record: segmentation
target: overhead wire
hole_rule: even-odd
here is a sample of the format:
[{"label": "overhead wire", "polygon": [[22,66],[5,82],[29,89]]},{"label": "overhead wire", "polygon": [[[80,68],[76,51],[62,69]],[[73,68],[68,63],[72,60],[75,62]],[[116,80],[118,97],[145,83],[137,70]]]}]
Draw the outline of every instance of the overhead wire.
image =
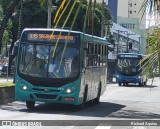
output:
[{"label": "overhead wire", "polygon": [[[66,19],[65,20],[63,25],[62,26],[62,30],[64,28],[70,16],[73,9],[75,5],[78,0],[75,0],[68,14]],[[60,38],[58,38],[56,42],[52,56],[53,59],[58,45],[59,39]],[[61,31],[58,36],[59,37],[60,37],[60,36],[62,32],[63,31]]]},{"label": "overhead wire", "polygon": [[[71,29],[72,31],[73,26],[78,15],[80,9],[82,5],[82,1],[81,0],[77,10],[73,20],[71,26],[69,30],[68,37],[70,34]],[[60,62],[59,67],[60,68],[63,58],[65,51],[68,43],[68,39],[65,43],[65,44],[62,54]]]}]

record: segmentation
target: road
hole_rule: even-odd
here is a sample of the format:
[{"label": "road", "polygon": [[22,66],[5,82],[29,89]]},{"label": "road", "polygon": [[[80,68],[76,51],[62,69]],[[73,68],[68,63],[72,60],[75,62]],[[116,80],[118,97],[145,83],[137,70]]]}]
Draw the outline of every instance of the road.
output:
[{"label": "road", "polygon": [[[121,125],[125,125],[127,120],[154,120],[160,120],[160,82],[159,78],[155,78],[151,86],[152,80],[148,80],[147,86],[143,87],[139,87],[138,85],[123,86],[119,87],[117,83],[107,84],[107,88],[105,93],[101,97],[101,102],[97,105],[93,105],[92,103],[88,103],[84,109],[80,109],[75,106],[60,104],[52,104],[36,103],[36,108],[32,111],[27,109],[24,102],[20,102],[16,101],[15,102],[0,106],[0,120],[57,120],[63,120],[61,124],[64,125],[66,124],[66,120],[99,120],[103,122],[97,124],[104,124],[104,126],[78,126],[80,125],[75,123],[68,126],[63,126],[64,129],[81,129],[85,128],[92,129],[97,129],[105,127],[105,129],[133,129],[159,129],[160,127],[155,126],[153,127],[145,126],[147,127],[141,126],[108,126],[107,122],[102,121],[105,120],[110,121],[123,120]],[[43,128],[48,129],[52,127],[38,127],[38,129]],[[59,129],[62,128],[62,126],[53,126]],[[91,125],[95,125],[92,123],[95,121],[91,121]],[[31,129],[33,127],[27,127],[27,128]],[[19,128],[24,129],[25,127],[21,127]],[[7,127],[0,127],[4,129]],[[54,121],[57,122],[59,121]],[[75,122],[77,121],[72,121]],[[14,128],[16,127],[11,127]]]}]

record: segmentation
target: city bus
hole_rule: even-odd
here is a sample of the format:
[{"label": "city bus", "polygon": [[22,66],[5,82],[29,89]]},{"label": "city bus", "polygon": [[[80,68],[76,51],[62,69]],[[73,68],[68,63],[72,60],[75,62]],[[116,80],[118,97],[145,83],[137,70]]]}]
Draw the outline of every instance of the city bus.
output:
[{"label": "city bus", "polygon": [[95,36],[90,35],[77,31],[73,31],[62,29],[55,29],[25,28],[22,32],[18,45],[18,49],[16,69],[15,80],[15,99],[21,101],[25,101],[28,109],[33,109],[35,106],[35,102],[37,101],[49,103],[62,103],[67,104],[78,105],[83,108],[86,102],[91,101],[96,104],[98,104],[101,96],[104,92],[106,88],[107,80],[107,43],[106,39]]},{"label": "city bus", "polygon": [[146,75],[143,75],[140,61],[143,57],[144,56],[143,54],[131,53],[119,53],[117,56],[116,70],[115,74],[116,76],[116,81],[119,85],[120,87],[123,83],[123,85],[128,85],[130,83],[138,84],[140,86],[146,85],[147,79]]}]

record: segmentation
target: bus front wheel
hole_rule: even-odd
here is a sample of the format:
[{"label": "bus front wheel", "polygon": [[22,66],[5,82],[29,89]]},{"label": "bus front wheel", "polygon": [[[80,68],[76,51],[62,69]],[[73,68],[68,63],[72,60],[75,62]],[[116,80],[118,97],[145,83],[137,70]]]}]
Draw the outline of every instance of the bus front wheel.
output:
[{"label": "bus front wheel", "polygon": [[118,82],[119,86],[123,85],[119,82],[119,84]]},{"label": "bus front wheel", "polygon": [[144,86],[141,84],[144,84],[140,82],[139,85],[140,86]]},{"label": "bus front wheel", "polygon": [[28,109],[34,109],[35,105],[35,101],[26,101],[26,105]]},{"label": "bus front wheel", "polygon": [[84,108],[85,107],[86,99],[87,101],[88,88],[86,87],[84,92],[83,99],[82,103],[80,104],[80,108]]}]

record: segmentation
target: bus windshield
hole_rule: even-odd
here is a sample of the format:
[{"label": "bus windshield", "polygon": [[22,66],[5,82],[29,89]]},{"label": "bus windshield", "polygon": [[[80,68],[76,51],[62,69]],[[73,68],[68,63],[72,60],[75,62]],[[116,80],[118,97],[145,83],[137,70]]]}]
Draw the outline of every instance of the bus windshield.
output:
[{"label": "bus windshield", "polygon": [[135,75],[139,73],[140,73],[139,67],[139,63],[140,59],[132,58],[120,58],[119,60],[118,58],[116,69],[118,72],[124,75],[131,75],[129,76]]},{"label": "bus windshield", "polygon": [[65,49],[64,44],[62,45],[55,46],[50,44],[47,45],[35,43],[22,43],[21,46],[19,62],[19,66],[18,69],[20,74],[27,75],[31,77],[46,78],[73,78],[79,74],[79,49],[75,47],[71,46],[68,45]]}]

